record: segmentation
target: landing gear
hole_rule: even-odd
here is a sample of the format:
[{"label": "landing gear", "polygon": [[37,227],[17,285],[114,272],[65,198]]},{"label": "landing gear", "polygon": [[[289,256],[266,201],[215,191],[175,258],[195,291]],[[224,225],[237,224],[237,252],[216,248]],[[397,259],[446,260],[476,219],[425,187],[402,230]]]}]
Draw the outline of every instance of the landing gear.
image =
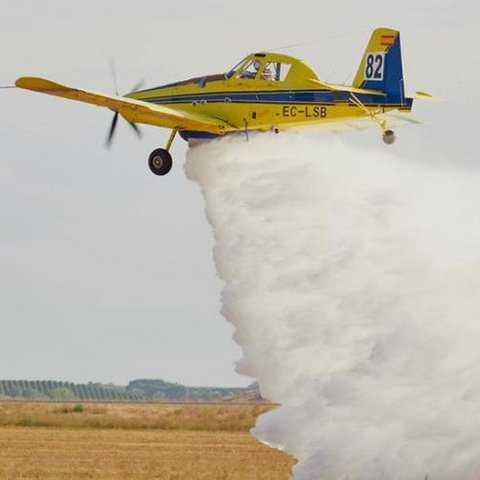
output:
[{"label": "landing gear", "polygon": [[387,130],[384,131],[383,136],[382,138],[385,144],[389,144],[389,145],[394,143],[396,139],[395,134],[392,130],[387,129]]},{"label": "landing gear", "polygon": [[162,176],[167,174],[171,170],[172,166],[172,158],[169,152],[171,146],[178,130],[174,129],[171,134],[167,143],[166,148],[158,148],[152,151],[149,157],[148,162],[149,167],[152,172],[156,175]]},{"label": "landing gear", "polygon": [[387,119],[382,119],[379,115],[383,113],[384,111],[380,109],[372,110],[366,107],[359,99],[354,93],[350,93],[350,101],[355,105],[361,109],[364,113],[374,121],[382,128],[383,134],[382,138],[385,144],[389,145],[394,143],[396,139],[394,131],[387,128]]},{"label": "landing gear", "polygon": [[161,148],[153,150],[149,157],[148,162],[150,170],[156,175],[162,176],[167,174],[171,170],[172,166],[172,158],[168,150]]}]

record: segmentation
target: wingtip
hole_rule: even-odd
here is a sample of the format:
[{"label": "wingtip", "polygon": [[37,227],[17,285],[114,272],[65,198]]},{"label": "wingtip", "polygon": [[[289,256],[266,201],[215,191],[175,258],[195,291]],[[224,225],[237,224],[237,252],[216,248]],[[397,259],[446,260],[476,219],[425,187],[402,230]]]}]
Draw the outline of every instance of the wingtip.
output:
[{"label": "wingtip", "polygon": [[26,83],[27,85],[28,79],[30,77],[19,77],[15,82],[15,86],[18,88],[25,88]]},{"label": "wingtip", "polygon": [[24,76],[26,77],[19,77],[15,82],[15,87],[19,88],[36,91],[46,91],[61,87],[61,85],[46,79],[39,77]]},{"label": "wingtip", "polygon": [[42,79],[35,77],[26,76],[24,77],[20,77],[15,81],[15,85],[17,88],[30,89],[37,89],[33,87],[36,87],[38,84],[40,80],[40,84],[43,79]]}]

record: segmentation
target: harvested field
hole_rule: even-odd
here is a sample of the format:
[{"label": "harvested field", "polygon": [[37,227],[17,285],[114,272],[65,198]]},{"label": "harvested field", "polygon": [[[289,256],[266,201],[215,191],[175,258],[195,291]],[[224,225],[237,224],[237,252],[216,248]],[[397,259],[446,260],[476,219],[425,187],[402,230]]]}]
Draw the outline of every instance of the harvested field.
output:
[{"label": "harvested field", "polygon": [[[0,453],[0,479],[136,479],[193,480],[288,480],[294,460],[285,454],[262,445],[249,434],[247,425],[267,406],[145,405],[88,405],[73,411],[75,405],[16,403],[0,404]],[[29,419],[31,426],[21,426],[20,418]],[[91,422],[96,415],[100,416],[102,422]],[[168,418],[168,422],[160,422],[156,416]],[[44,422],[50,426],[36,426]],[[15,421],[8,424],[9,416]]]},{"label": "harvested field", "polygon": [[154,404],[132,403],[102,404],[90,403],[86,404],[38,402],[0,402],[0,426],[38,426],[64,428],[105,428],[138,429],[197,430],[216,431],[247,431],[252,428],[258,416],[272,408],[272,405],[266,404],[239,405],[233,404],[178,404],[160,403]]}]

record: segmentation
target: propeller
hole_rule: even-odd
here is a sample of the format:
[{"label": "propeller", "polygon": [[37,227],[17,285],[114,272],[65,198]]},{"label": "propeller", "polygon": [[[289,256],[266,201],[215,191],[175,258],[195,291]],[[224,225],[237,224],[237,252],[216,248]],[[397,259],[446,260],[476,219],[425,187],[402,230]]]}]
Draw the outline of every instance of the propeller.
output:
[{"label": "propeller", "polygon": [[110,127],[107,138],[106,142],[106,146],[108,149],[111,145],[114,135],[115,132],[119,114],[118,111],[115,111]]},{"label": "propeller", "polygon": [[[109,129],[108,134],[105,145],[106,148],[110,148],[114,137],[117,126],[119,115],[119,111],[114,109],[114,115]],[[118,89],[118,85],[116,71],[115,66],[113,60],[110,60],[110,67],[116,96],[119,96]],[[143,134],[137,124],[127,121],[137,136],[138,138],[142,138]],[[142,87],[145,81],[142,78],[134,87],[129,93],[132,93],[138,90]]]}]

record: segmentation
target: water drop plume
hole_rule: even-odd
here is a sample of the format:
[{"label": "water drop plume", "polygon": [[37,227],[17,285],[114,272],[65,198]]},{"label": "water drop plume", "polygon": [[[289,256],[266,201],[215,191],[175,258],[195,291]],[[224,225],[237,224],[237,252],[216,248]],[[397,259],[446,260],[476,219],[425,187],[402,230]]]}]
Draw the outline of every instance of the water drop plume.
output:
[{"label": "water drop plume", "polygon": [[219,276],[223,279],[222,314],[235,328],[234,338],[244,351],[237,370],[258,380],[262,395],[281,406],[260,417],[252,433],[264,442],[292,454],[299,461],[292,472],[295,480],[330,480],[349,479],[454,480],[479,478],[480,450],[480,174],[446,166],[433,168],[421,159],[400,158],[380,146],[374,150],[349,146],[345,141],[307,134],[290,133],[277,136],[261,135],[246,142],[240,138],[218,140],[189,150],[186,166],[187,176],[199,184],[206,201],[206,212],[215,236],[214,258]]}]

